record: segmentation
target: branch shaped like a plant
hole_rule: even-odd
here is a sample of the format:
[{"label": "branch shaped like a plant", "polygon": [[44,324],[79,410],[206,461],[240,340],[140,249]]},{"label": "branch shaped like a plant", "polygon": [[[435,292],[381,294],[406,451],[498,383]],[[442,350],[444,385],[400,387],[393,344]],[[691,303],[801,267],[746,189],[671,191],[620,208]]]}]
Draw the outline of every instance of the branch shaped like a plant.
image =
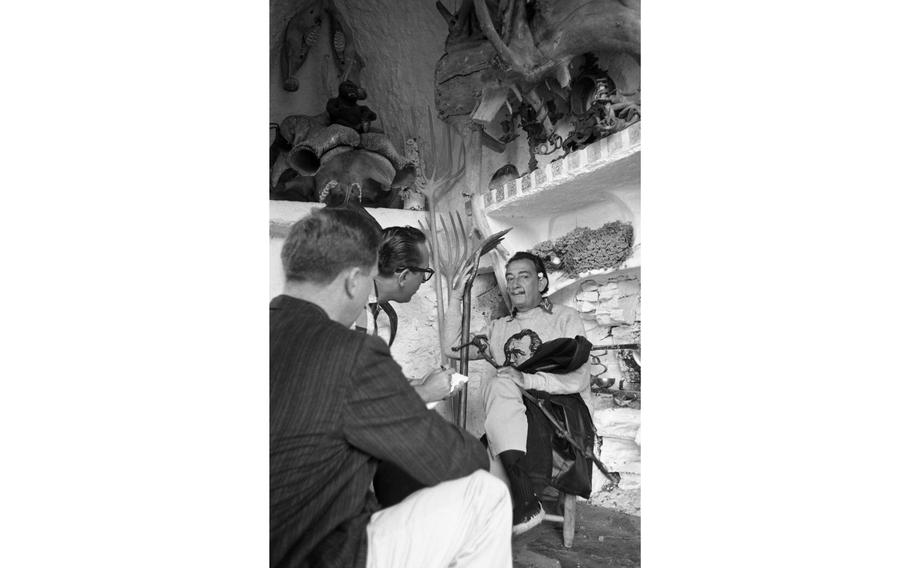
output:
[{"label": "branch shaped like a plant", "polygon": [[[421,152],[427,164],[425,172],[427,180],[424,190],[431,207],[454,188],[462,178],[465,172],[466,156],[463,140],[455,140],[456,136],[461,137],[451,127],[445,125],[441,135],[437,135],[437,130],[434,125],[437,120],[432,114],[431,108],[427,107],[427,125],[429,136],[427,143]],[[419,123],[416,114],[412,107],[412,130],[417,132]]]}]

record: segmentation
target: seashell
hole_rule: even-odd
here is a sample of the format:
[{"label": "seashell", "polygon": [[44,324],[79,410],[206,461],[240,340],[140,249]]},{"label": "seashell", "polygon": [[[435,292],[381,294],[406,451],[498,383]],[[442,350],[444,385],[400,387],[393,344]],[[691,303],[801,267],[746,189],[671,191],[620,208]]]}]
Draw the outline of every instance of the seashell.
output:
[{"label": "seashell", "polygon": [[333,45],[336,52],[340,54],[343,52],[346,46],[346,39],[342,31],[336,31],[333,38]]},{"label": "seashell", "polygon": [[305,44],[311,47],[315,45],[318,40],[320,36],[320,25],[314,25],[309,29],[305,35]]}]

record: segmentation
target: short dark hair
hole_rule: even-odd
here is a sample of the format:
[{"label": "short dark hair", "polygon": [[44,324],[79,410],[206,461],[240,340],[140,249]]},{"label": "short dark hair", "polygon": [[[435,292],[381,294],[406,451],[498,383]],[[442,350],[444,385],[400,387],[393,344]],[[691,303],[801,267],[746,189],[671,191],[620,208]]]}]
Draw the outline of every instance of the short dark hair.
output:
[{"label": "short dark hair", "polygon": [[549,280],[545,265],[540,257],[530,252],[521,251],[514,254],[506,263],[506,269],[513,262],[519,260],[530,260],[534,265],[536,271],[543,274],[543,276],[546,280],[546,284],[541,293],[542,294],[546,293],[549,287]]},{"label": "short dark hair", "polygon": [[379,254],[379,274],[383,276],[391,276],[398,269],[405,266],[416,266],[422,261],[422,255],[420,245],[426,242],[426,237],[423,232],[418,229],[407,226],[394,226],[383,229]]},{"label": "short dark hair", "polygon": [[349,208],[325,208],[314,211],[294,224],[282,248],[281,259],[287,281],[305,281],[320,284],[328,283],[344,270],[353,267],[371,268],[377,261],[380,238],[380,231],[356,210]]}]

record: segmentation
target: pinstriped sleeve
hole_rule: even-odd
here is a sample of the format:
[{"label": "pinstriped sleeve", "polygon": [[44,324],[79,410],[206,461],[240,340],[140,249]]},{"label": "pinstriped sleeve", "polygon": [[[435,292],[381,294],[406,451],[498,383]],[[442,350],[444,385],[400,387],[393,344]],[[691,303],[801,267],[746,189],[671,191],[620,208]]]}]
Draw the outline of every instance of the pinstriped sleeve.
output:
[{"label": "pinstriped sleeve", "polygon": [[478,469],[489,470],[489,460],[481,443],[469,433],[448,422],[435,412],[428,409],[403,375],[399,366],[392,358],[386,345],[379,339],[365,336],[354,369],[352,392],[343,411],[343,432],[349,443],[375,458],[393,463],[420,482],[430,485],[467,475]]}]

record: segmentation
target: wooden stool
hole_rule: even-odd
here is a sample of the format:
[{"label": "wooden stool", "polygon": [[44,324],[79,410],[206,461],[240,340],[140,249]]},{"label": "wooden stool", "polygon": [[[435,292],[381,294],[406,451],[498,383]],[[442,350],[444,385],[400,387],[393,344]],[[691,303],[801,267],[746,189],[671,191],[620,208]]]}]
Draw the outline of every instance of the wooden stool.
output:
[{"label": "wooden stool", "polygon": [[545,514],[544,521],[562,523],[563,535],[563,543],[566,548],[571,548],[574,542],[575,530],[575,520],[577,496],[575,495],[559,492],[558,502],[562,509],[563,515]]}]

